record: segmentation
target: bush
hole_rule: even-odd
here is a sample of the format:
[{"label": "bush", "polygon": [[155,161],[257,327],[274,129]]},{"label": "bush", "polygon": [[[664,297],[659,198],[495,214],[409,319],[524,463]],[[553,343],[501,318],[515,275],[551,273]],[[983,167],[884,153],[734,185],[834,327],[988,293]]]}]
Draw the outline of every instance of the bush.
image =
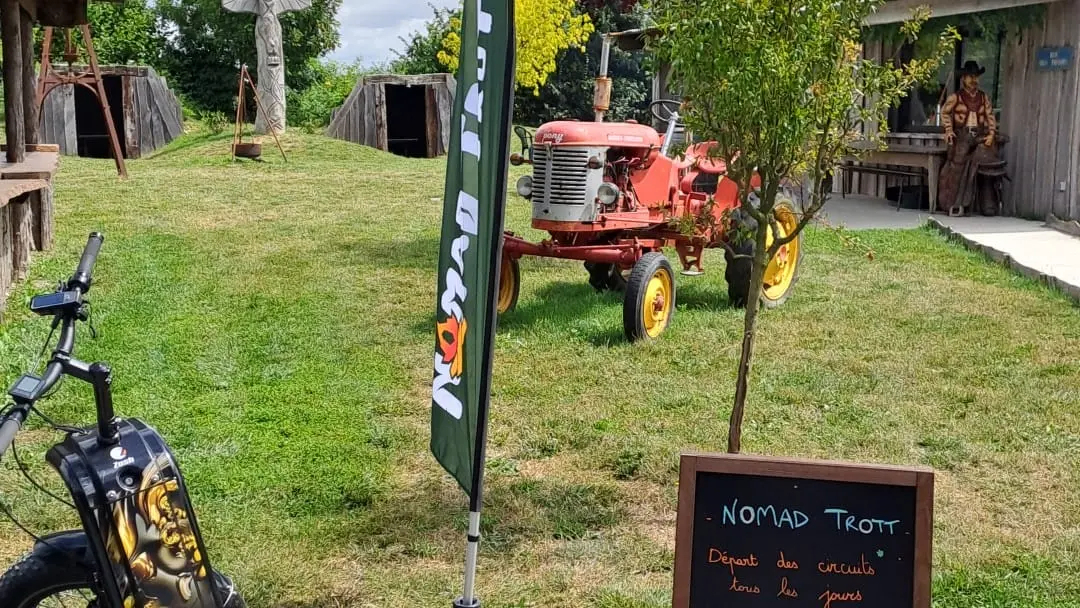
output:
[{"label": "bush", "polygon": [[357,60],[350,64],[328,61],[313,60],[310,68],[317,76],[306,90],[299,91],[290,89],[287,93],[287,110],[289,123],[309,131],[314,131],[324,128],[329,124],[332,111],[341,106],[349,95],[364,72]]},{"label": "bush", "polygon": [[224,112],[217,111],[201,113],[200,120],[211,134],[216,135],[225,131],[232,121]]}]

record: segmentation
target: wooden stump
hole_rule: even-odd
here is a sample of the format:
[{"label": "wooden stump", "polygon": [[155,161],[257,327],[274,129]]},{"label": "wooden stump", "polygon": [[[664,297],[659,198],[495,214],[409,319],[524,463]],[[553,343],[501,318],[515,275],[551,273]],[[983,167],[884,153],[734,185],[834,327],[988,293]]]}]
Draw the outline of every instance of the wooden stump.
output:
[{"label": "wooden stump", "polygon": [[9,206],[0,207],[0,313],[4,310],[6,299],[12,285],[13,264],[12,255],[12,241],[11,214]]},{"label": "wooden stump", "polygon": [[31,194],[30,203],[33,226],[33,248],[37,251],[45,251],[51,249],[54,243],[54,206],[52,184],[47,188],[39,190]]},{"label": "wooden stump", "polygon": [[10,225],[12,232],[12,282],[20,281],[27,276],[30,264],[30,253],[33,247],[34,239],[31,206],[29,198],[31,194],[27,193],[14,199],[8,204],[7,209],[10,215]]}]

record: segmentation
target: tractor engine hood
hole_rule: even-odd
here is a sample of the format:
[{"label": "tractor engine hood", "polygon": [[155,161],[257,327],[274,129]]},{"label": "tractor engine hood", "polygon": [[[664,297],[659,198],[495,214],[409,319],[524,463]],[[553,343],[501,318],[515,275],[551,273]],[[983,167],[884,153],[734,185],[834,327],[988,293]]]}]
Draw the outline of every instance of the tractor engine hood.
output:
[{"label": "tractor engine hood", "polygon": [[639,148],[660,147],[660,135],[651,127],[635,123],[617,122],[619,123],[568,121],[556,121],[542,125],[536,132],[534,140],[535,146],[573,146]]}]

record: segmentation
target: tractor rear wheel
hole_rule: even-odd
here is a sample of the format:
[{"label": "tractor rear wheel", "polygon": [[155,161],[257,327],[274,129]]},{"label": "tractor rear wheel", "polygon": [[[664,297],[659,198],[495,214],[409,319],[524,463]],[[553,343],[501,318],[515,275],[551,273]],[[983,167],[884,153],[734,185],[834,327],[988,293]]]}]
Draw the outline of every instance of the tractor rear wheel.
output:
[{"label": "tractor rear wheel", "polygon": [[516,306],[519,295],[520,287],[520,275],[519,260],[505,257],[501,260],[500,269],[500,277],[498,289],[497,312],[500,314],[513,310]]},{"label": "tractor rear wheel", "polygon": [[[802,245],[802,234],[785,246],[771,259],[766,267],[762,292],[758,297],[762,306],[768,309],[777,308],[790,297],[798,280],[801,263]],[[746,306],[750,296],[749,292],[752,262],[755,246],[754,241],[748,238],[733,245],[732,249],[738,258],[734,257],[731,251],[725,251],[726,266],[725,277],[728,284],[729,299],[732,305],[738,307]],[[773,209],[781,239],[792,233],[798,225],[798,217],[793,202],[780,198]],[[749,213],[736,209],[732,217],[737,231],[754,233],[758,224]],[[768,246],[772,244],[774,236],[771,229],[767,239]]]},{"label": "tractor rear wheel", "polygon": [[619,292],[624,290],[626,285],[626,280],[621,269],[618,265],[607,263],[585,262],[584,265],[589,274],[589,284],[595,289],[600,292],[608,290]]},{"label": "tractor rear wheel", "polygon": [[670,324],[675,312],[675,293],[674,273],[670,264],[661,252],[652,252],[644,255],[634,265],[624,293],[624,332],[631,342],[641,339],[653,339],[658,337]]}]

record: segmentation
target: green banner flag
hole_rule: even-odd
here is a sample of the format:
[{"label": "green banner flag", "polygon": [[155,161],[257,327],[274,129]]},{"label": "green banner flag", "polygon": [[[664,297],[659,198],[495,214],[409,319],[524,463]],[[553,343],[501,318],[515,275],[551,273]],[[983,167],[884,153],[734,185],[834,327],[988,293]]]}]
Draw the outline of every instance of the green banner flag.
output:
[{"label": "green banner flag", "polygon": [[463,4],[460,57],[446,177],[436,308],[436,342],[432,398],[431,449],[436,458],[475,502],[479,500],[490,389],[491,365],[496,316],[495,307],[500,262],[508,164],[508,151],[515,74],[513,0],[465,0]]}]

